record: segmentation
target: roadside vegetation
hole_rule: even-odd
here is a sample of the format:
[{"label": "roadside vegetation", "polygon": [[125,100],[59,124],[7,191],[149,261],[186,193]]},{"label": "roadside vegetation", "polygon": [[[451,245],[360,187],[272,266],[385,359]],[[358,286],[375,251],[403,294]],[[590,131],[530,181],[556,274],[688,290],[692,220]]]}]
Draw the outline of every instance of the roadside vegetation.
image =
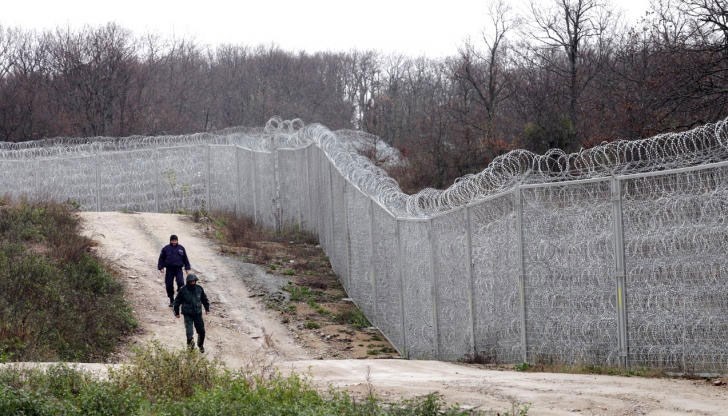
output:
[{"label": "roadside vegetation", "polygon": [[578,374],[609,375],[615,376],[656,378],[669,377],[667,372],[658,368],[647,368],[643,367],[625,368],[595,365],[577,364],[537,363],[532,364],[523,362],[513,365],[512,369],[521,372],[540,372]]},{"label": "roadside vegetation", "polygon": [[282,277],[286,280],[280,291],[260,291],[253,295],[260,296],[267,307],[278,312],[282,322],[301,335],[303,343],[323,343],[327,345],[327,358],[390,358],[399,357],[397,351],[369,321],[348,296],[336,276],[326,255],[318,244],[316,236],[295,226],[287,226],[278,232],[256,225],[249,217],[237,217],[231,212],[197,212],[192,214],[193,221],[208,223],[207,234],[219,244],[221,252],[240,257],[244,262],[262,265],[268,273]]},{"label": "roadside vegetation", "polygon": [[0,198],[0,361],[106,361],[114,351],[123,337],[131,332],[136,325],[131,309],[124,299],[123,287],[104,267],[100,260],[91,254],[92,241],[79,234],[80,220],[74,215],[74,205],[44,202],[12,201],[8,198]]},{"label": "roadside vegetation", "polygon": [[439,395],[432,394],[412,400],[386,402],[376,396],[371,388],[364,397],[356,398],[346,393],[331,389],[324,393],[319,393],[306,378],[298,375],[283,375],[261,364],[233,372],[195,351],[168,351],[155,343],[138,350],[130,364],[110,371],[108,379],[103,380],[65,365],[55,365],[44,371],[38,369],[0,368],[0,414],[9,415],[123,415],[328,415],[392,415],[396,416],[417,415],[477,415],[486,413],[473,410],[463,410],[445,404]]}]

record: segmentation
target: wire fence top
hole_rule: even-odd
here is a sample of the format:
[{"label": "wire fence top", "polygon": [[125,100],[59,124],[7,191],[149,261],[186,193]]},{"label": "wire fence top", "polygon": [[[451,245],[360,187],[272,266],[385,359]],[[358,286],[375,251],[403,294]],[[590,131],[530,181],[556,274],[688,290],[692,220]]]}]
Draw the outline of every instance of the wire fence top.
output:
[{"label": "wire fence top", "polygon": [[395,218],[426,218],[486,200],[516,187],[527,189],[602,181],[609,177],[631,178],[710,168],[728,163],[728,119],[698,127],[685,132],[661,134],[650,138],[630,141],[620,140],[571,153],[553,149],[541,155],[524,150],[514,150],[495,158],[482,172],[463,176],[447,189],[441,190],[427,188],[411,195],[405,194],[394,179],[381,167],[364,155],[373,151],[394,156],[395,163],[404,163],[391,146],[382,148],[380,139],[370,134],[351,130],[331,131],[321,124],[306,125],[300,120],[285,120],[275,117],[270,119],[264,128],[231,128],[215,132],[186,135],[113,138],[108,137],[96,138],[50,139],[18,144],[0,143],[0,160],[8,161],[81,157],[126,152],[143,152],[153,148],[161,150],[201,146],[235,146],[258,153],[303,149],[315,145],[323,150],[328,160],[350,184],[370,197]]}]

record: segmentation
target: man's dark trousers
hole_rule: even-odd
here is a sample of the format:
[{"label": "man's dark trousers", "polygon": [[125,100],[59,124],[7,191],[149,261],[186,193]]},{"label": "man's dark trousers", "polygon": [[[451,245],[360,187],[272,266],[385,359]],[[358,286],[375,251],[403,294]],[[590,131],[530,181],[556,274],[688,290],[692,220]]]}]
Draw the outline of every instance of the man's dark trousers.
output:
[{"label": "man's dark trousers", "polygon": [[202,348],[204,343],[205,335],[205,331],[203,319],[201,312],[200,314],[183,314],[186,332],[187,342],[188,346],[193,347],[193,325],[194,323],[194,328],[198,335],[197,343],[198,347]]},{"label": "man's dark trousers", "polygon": [[176,279],[177,286],[177,290],[184,286],[183,273],[183,268],[181,265],[180,267],[168,266],[165,271],[165,282],[167,294],[171,302],[173,302],[175,294],[174,287],[174,282]]}]

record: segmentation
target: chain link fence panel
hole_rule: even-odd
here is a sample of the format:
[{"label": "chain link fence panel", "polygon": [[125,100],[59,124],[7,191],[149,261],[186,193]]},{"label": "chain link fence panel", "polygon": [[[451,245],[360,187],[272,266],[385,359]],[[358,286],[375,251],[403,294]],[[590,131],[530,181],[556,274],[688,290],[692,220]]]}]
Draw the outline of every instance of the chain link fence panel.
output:
[{"label": "chain link fence panel", "polygon": [[569,154],[554,149],[541,156],[520,149],[498,157],[483,172],[463,177],[446,190],[427,189],[407,196],[387,173],[359,152],[363,149],[379,149],[377,138],[353,131],[331,132],[323,126],[274,118],[263,128],[234,128],[197,135],[118,138],[53,139],[21,144],[0,143],[0,194],[72,202],[85,210],[189,212],[199,209],[221,209],[252,217],[258,223],[276,229],[296,225],[316,234],[348,294],[403,355],[411,358],[476,359],[480,361],[639,366],[691,373],[728,372],[728,125],[725,120],[681,133],[672,133],[634,141],[616,141]]}]

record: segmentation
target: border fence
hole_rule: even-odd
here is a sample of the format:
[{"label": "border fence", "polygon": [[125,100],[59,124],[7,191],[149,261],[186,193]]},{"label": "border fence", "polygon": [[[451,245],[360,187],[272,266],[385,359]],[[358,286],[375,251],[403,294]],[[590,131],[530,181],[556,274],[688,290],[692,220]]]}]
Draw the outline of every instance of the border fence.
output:
[{"label": "border fence", "polygon": [[664,135],[638,141],[609,143],[574,154],[553,151],[541,156],[517,150],[494,161],[484,172],[466,177],[444,191],[425,190],[413,196],[403,194],[394,180],[356,151],[356,134],[332,132],[321,126],[272,119],[265,129],[230,130],[214,134],[138,139],[53,140],[20,146],[0,145],[0,194],[75,201],[83,210],[173,212],[201,209],[232,211],[270,227],[294,225],[315,233],[348,294],[405,358],[572,364],[658,368],[676,372],[708,374],[728,372],[728,129],[725,121],[679,134]]}]

